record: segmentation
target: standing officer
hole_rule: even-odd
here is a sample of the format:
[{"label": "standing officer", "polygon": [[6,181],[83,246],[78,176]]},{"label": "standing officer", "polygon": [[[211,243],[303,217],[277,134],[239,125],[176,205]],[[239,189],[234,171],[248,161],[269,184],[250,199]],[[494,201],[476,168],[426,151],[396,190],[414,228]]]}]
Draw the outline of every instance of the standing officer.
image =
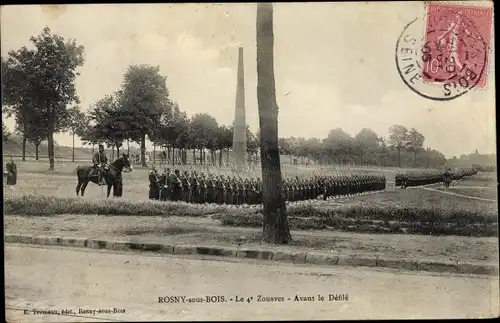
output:
[{"label": "standing officer", "polygon": [[149,188],[150,186],[149,195],[149,199],[159,199],[160,185],[157,170],[154,168],[150,171],[149,175],[149,179],[150,183]]},{"label": "standing officer", "polygon": [[6,184],[8,185],[15,186],[17,182],[17,167],[12,158],[12,156],[7,164],[6,163],[7,179]]}]

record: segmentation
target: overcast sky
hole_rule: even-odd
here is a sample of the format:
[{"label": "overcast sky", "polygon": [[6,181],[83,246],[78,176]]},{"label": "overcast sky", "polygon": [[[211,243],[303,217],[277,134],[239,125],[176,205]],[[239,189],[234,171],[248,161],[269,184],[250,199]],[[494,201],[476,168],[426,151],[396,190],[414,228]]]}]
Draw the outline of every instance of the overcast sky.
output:
[{"label": "overcast sky", "polygon": [[[341,127],[353,136],[365,126],[386,137],[389,126],[396,123],[415,128],[425,135],[425,145],[438,149],[448,157],[478,150],[482,153],[494,153],[495,147],[494,74],[490,72],[486,89],[478,90],[448,102],[431,101],[416,95],[403,83],[397,72],[394,57],[396,41],[406,24],[425,11],[423,3],[351,3],[277,4],[274,11],[275,49],[275,72],[279,110],[279,135],[324,138],[331,128]],[[83,109],[119,88],[125,71],[130,64],[158,64],[166,77],[171,96],[189,116],[207,111],[223,124],[231,124],[234,116],[238,46],[244,46],[247,121],[253,131],[258,127],[256,88],[257,81],[256,70],[255,19],[256,5],[249,4],[202,5],[198,4],[156,5],[131,5],[1,6],[1,27],[2,57],[9,51],[28,44],[30,36],[40,33],[45,26],[66,38],[74,38],[85,47],[85,63],[76,82]],[[59,133],[55,138],[59,144],[71,146],[71,136]],[[493,62],[489,61],[489,69],[493,71]],[[6,124],[12,128],[12,119]]]}]

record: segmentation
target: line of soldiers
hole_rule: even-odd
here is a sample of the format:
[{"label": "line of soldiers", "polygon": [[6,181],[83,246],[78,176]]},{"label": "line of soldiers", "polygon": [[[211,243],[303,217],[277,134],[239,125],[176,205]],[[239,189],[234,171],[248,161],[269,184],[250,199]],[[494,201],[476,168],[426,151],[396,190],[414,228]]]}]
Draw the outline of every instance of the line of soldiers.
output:
[{"label": "line of soldiers", "polygon": [[451,182],[451,180],[459,180],[467,176],[471,176],[477,174],[477,170],[473,168],[459,168],[452,170],[448,168],[444,171],[435,171],[413,172],[400,173],[396,174],[395,179],[395,185],[399,186],[403,189],[409,186],[417,186],[433,184],[440,183]]},{"label": "line of soldiers", "polygon": [[[170,169],[166,169],[164,173],[160,175],[155,168],[149,174],[150,189],[149,194],[149,199],[183,201],[187,203],[211,203],[237,205],[257,205],[262,203],[262,193],[263,185],[260,178],[240,178],[221,175],[208,174],[185,171],[181,173],[178,169],[171,173]],[[283,178],[282,193],[285,200],[291,202],[302,201],[316,199],[321,196],[325,200],[338,196],[352,195],[370,191],[378,191],[386,189],[386,178],[382,175],[354,175],[350,176],[315,176],[308,180],[296,178],[292,179]]]}]

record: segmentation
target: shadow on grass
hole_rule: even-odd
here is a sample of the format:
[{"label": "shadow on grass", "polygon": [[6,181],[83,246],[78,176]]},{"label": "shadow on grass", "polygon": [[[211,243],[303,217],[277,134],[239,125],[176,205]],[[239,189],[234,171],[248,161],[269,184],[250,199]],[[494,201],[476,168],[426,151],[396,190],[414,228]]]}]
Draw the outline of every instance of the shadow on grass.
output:
[{"label": "shadow on grass", "polygon": [[134,236],[135,235],[147,235],[158,236],[177,235],[181,235],[199,232],[202,230],[196,229],[178,227],[174,227],[158,228],[151,227],[149,228],[136,228],[118,229],[113,231],[113,234]]}]

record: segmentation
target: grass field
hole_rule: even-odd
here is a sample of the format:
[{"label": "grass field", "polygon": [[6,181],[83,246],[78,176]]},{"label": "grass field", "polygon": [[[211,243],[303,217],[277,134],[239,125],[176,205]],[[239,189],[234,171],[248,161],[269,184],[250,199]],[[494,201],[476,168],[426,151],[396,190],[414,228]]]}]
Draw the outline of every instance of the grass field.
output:
[{"label": "grass field", "polygon": [[[67,162],[56,164],[54,171],[48,171],[48,166],[46,162],[27,161],[17,163],[18,173],[18,183],[15,190],[7,190],[5,194],[7,196],[30,194],[44,195],[62,197],[69,197],[76,196],[76,187],[77,183],[76,168],[79,165],[87,165]],[[123,173],[123,198],[129,200],[148,200],[149,183],[148,178],[148,173],[151,168],[143,168],[139,166],[129,173]],[[309,178],[315,174],[319,174],[321,172],[310,167],[300,166],[289,166],[284,166],[283,172],[289,176],[294,176],[299,175],[302,177]],[[363,171],[368,173],[383,172],[388,181],[394,182],[395,169],[369,168],[358,167],[355,171],[353,168],[343,168],[345,172],[356,172]],[[260,170],[257,166],[255,170],[251,169],[245,175],[240,172],[236,173],[229,169],[211,169],[212,172],[230,176],[240,175],[241,177],[250,176],[254,177],[260,175]],[[102,197],[106,190],[90,182],[85,192],[85,198],[94,199]],[[178,168],[181,170],[194,170],[207,172],[207,169],[199,166],[186,166]],[[321,174],[332,173],[335,172],[330,169],[322,169]]]},{"label": "grass field", "polygon": [[[438,191],[431,191],[416,188],[404,190],[396,189],[389,183],[386,192],[337,199],[330,201],[316,201],[290,205],[288,211],[291,227],[295,229],[315,229],[386,233],[413,233],[418,234],[492,236],[497,235],[496,175],[492,173],[482,173],[453,184],[447,192],[455,192],[464,196],[455,196],[438,192],[444,189],[438,184],[434,186]],[[213,206],[190,205],[183,203],[161,202],[148,200],[148,169],[138,167],[132,172],[123,174],[124,182],[123,199],[106,199],[101,195],[104,190],[92,183],[87,187],[85,198],[77,198],[75,190],[77,182],[75,171],[77,164],[71,163],[57,164],[54,172],[48,172],[46,163],[36,162],[18,163],[18,182],[15,189],[4,189],[4,213],[12,215],[52,216],[56,214],[71,214],[147,216],[172,216],[211,217],[218,220],[225,226],[257,227],[262,225],[262,217],[261,208],[236,208],[229,206]],[[287,166],[286,172],[310,176],[319,171],[311,168]],[[375,172],[383,172],[389,182],[394,181],[395,169],[370,169],[362,168],[366,171]],[[494,201],[472,199],[467,196],[489,198]]]}]

